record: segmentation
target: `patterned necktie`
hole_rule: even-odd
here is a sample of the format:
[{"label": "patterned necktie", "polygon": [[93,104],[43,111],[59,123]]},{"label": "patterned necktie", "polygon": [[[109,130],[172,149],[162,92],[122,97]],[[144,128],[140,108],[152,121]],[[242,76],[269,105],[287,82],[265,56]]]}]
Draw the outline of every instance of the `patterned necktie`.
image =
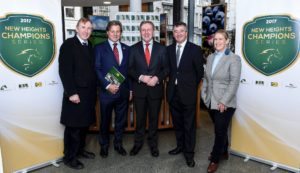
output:
[{"label": "patterned necktie", "polygon": [[177,48],[176,54],[176,58],[177,68],[179,66],[180,60],[180,51],[181,45],[178,45]]},{"label": "patterned necktie", "polygon": [[147,43],[144,45],[146,45],[145,52],[145,56],[148,67],[150,63],[150,56],[149,45],[151,44]]},{"label": "patterned necktie", "polygon": [[114,48],[113,46],[113,52],[115,56],[115,58],[118,64],[119,64],[119,53],[117,47],[117,43],[115,43],[113,44]]}]

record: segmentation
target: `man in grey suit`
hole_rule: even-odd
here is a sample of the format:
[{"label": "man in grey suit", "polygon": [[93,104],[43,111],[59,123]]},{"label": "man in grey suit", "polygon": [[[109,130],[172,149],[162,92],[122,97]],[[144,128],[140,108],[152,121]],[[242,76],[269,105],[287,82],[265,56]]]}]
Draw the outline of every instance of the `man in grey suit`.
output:
[{"label": "man in grey suit", "polygon": [[177,145],[177,147],[169,152],[169,154],[174,155],[178,154],[183,152],[186,159],[186,162],[189,167],[194,167],[195,163],[194,158],[195,138],[196,134],[195,119],[196,111],[197,95],[197,91],[199,83],[202,78],[203,74],[203,61],[202,52],[200,47],[188,41],[187,40],[187,29],[186,24],[182,22],[179,22],[174,25],[173,31],[173,35],[176,41],[173,45],[168,46],[167,51],[170,64],[170,70],[169,81],[167,87],[167,98],[169,103],[174,125]]},{"label": "man in grey suit", "polygon": [[217,170],[220,159],[228,159],[228,136],[227,132],[232,117],[235,111],[236,105],[236,93],[239,85],[241,70],[241,61],[239,56],[231,52],[227,47],[229,40],[228,34],[225,30],[220,30],[215,33],[214,38],[214,43],[215,53],[211,54],[207,59],[206,71],[204,76],[202,89],[201,96],[205,104],[209,109],[209,113],[214,124],[215,128],[215,139],[213,148],[210,156],[209,157],[210,163],[207,170],[208,173],[212,173]]}]

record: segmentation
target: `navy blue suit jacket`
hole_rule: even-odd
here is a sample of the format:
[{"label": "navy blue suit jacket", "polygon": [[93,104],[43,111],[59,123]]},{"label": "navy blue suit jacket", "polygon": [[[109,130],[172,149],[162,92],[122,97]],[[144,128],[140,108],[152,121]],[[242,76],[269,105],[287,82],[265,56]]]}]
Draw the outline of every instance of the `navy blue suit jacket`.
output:
[{"label": "navy blue suit jacket", "polygon": [[[128,99],[129,95],[130,87],[130,82],[127,75],[128,71],[129,50],[129,46],[125,45],[126,44],[121,43],[122,52],[123,54],[123,58],[120,66],[117,62],[112,49],[108,41],[105,41],[95,47],[95,67],[98,78],[100,81],[100,99],[115,98],[116,98],[120,97]],[[112,67],[115,67],[120,72],[121,72],[126,79],[125,80],[120,86],[119,90],[116,94],[112,94],[105,88],[111,83],[105,79],[105,77],[108,72]]]}]

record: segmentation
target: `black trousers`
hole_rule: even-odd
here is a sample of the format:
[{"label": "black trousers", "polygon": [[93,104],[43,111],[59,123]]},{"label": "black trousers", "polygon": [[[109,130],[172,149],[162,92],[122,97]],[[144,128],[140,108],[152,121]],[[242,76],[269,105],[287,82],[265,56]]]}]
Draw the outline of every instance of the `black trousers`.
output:
[{"label": "black trousers", "polygon": [[135,107],[136,113],[136,122],[135,141],[135,145],[139,147],[143,145],[144,136],[145,132],[147,117],[148,114],[148,120],[149,125],[148,130],[148,143],[151,148],[155,148],[157,147],[158,139],[157,131],[158,125],[158,120],[161,104],[161,98],[157,99],[153,99],[148,96],[145,98],[141,98],[135,97],[134,100]]},{"label": "black trousers", "polygon": [[113,98],[111,99],[100,99],[100,103],[101,117],[100,124],[99,141],[100,145],[105,148],[109,146],[109,128],[111,123],[112,111],[114,110],[115,114],[114,129],[115,138],[114,136],[114,146],[121,146],[122,144],[122,138],[128,113],[128,98],[124,99],[125,98]]},{"label": "black trousers", "polygon": [[224,152],[228,152],[228,144],[229,146],[228,137],[228,129],[233,115],[236,109],[234,108],[228,108],[222,113],[217,110],[213,110],[211,109],[209,110],[209,114],[214,124],[214,128],[215,134],[214,145],[211,154],[212,158],[211,159],[212,162],[218,163],[220,159],[220,157]]},{"label": "black trousers", "polygon": [[194,104],[185,104],[177,93],[176,91],[175,95],[170,104],[170,109],[172,116],[173,123],[175,131],[177,146],[182,148],[186,159],[192,159],[194,156],[194,152],[196,140],[196,126],[195,121],[196,103]]},{"label": "black trousers", "polygon": [[64,136],[64,161],[71,161],[75,159],[76,159],[77,155],[84,150],[85,144],[86,135],[88,130],[88,127],[71,127],[67,126],[65,127]]}]

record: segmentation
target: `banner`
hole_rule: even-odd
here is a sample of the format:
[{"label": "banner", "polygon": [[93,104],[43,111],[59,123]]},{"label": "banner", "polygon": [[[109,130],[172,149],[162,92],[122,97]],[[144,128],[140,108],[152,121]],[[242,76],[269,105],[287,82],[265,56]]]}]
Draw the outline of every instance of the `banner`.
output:
[{"label": "banner", "polygon": [[61,4],[61,0],[50,0],[46,1],[34,0],[18,1],[20,0],[0,1],[0,104],[0,144],[2,152],[3,167],[5,173],[12,172],[19,170],[30,170],[37,166],[59,159],[62,155],[63,147],[63,127],[59,124],[63,89],[58,74],[58,60],[59,47],[62,42],[62,25]]},{"label": "banner", "polygon": [[293,171],[299,171],[300,161],[300,118],[299,114],[300,110],[299,102],[300,94],[300,82],[299,78],[300,70],[299,58],[300,30],[300,25],[299,21],[300,17],[299,8],[300,4],[300,0],[278,0],[274,1],[260,0],[249,1],[237,0],[236,9],[236,53],[242,56],[242,70],[241,81],[238,93],[238,106],[232,124],[232,136],[231,149],[240,154],[252,159],[273,165],[273,168],[279,167]]}]

